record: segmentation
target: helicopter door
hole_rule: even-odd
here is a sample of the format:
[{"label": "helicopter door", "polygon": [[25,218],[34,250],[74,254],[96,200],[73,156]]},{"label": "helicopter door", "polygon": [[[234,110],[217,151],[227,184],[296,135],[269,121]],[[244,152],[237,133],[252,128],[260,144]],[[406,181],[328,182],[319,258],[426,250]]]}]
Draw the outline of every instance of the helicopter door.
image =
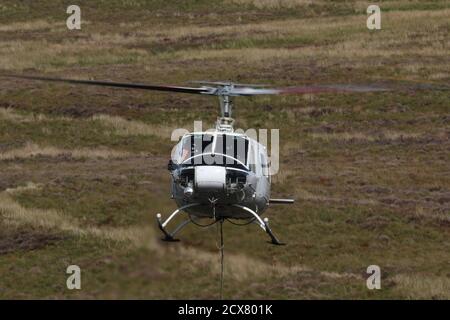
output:
[{"label": "helicopter door", "polygon": [[256,157],[256,173],[259,178],[256,189],[256,193],[258,197],[266,198],[265,199],[267,203],[270,198],[270,181],[269,168],[267,158],[266,148],[262,144],[256,143],[254,145]]},{"label": "helicopter door", "polygon": [[258,163],[257,158],[257,152],[255,146],[255,142],[252,140],[250,140],[250,144],[248,154],[248,160],[247,164],[250,170],[251,171],[256,174],[258,174],[257,171],[258,171],[257,168]]},{"label": "helicopter door", "polygon": [[260,155],[259,153],[261,166],[263,176],[269,178],[270,178],[270,169],[266,151],[266,148],[262,146],[260,146]]}]

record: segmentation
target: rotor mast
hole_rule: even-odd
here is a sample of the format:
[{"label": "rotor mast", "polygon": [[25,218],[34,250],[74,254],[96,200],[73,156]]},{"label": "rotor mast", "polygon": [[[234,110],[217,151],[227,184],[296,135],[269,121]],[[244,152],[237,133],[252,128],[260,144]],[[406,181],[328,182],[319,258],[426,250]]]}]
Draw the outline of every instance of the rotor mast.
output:
[{"label": "rotor mast", "polygon": [[216,127],[217,131],[229,132],[233,132],[234,128],[233,130],[234,119],[231,117],[232,113],[233,104],[233,100],[230,96],[226,95],[219,95],[219,101],[220,105],[221,115],[217,120]]},{"label": "rotor mast", "polygon": [[234,130],[233,126],[234,120],[232,117],[232,111],[234,104],[232,97],[230,94],[235,86],[231,83],[217,89],[217,95],[219,99],[220,111],[221,116],[217,119],[216,126],[216,131],[227,132],[233,132]]}]

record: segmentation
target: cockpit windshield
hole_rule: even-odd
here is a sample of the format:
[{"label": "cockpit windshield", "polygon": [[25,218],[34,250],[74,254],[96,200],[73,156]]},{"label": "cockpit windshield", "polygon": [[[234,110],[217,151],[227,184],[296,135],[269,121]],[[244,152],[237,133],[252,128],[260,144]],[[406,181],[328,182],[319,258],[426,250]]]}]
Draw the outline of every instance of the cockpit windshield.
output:
[{"label": "cockpit windshield", "polygon": [[177,146],[172,157],[173,162],[178,164],[193,165],[216,165],[239,166],[247,166],[247,162],[249,143],[248,139],[242,136],[219,133],[213,132],[215,133],[192,134],[184,137]]}]

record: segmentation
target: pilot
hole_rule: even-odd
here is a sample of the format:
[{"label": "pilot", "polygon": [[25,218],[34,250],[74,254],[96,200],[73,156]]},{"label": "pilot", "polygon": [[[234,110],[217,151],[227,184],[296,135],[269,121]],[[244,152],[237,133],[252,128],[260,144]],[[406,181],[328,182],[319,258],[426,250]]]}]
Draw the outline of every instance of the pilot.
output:
[{"label": "pilot", "polygon": [[189,144],[183,144],[182,155],[181,153],[180,163],[182,163],[189,158],[191,153],[191,149]]},{"label": "pilot", "polygon": [[171,171],[176,170],[179,166],[181,164],[190,157],[191,153],[190,143],[185,143],[182,145],[182,149],[180,157],[177,159],[175,159],[175,163],[171,158],[169,161],[168,166],[168,170]]}]

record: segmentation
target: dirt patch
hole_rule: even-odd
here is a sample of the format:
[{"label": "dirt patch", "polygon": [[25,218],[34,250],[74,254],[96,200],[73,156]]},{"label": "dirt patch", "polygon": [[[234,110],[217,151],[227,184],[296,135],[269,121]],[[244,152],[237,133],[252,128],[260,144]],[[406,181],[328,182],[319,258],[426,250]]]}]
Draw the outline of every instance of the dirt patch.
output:
[{"label": "dirt patch", "polygon": [[0,224],[0,255],[2,255],[18,251],[29,251],[38,249],[43,248],[49,245],[52,245],[64,239],[63,235],[55,234],[50,234],[46,232],[35,230],[26,230],[22,228],[20,229],[12,230],[5,226]]}]

